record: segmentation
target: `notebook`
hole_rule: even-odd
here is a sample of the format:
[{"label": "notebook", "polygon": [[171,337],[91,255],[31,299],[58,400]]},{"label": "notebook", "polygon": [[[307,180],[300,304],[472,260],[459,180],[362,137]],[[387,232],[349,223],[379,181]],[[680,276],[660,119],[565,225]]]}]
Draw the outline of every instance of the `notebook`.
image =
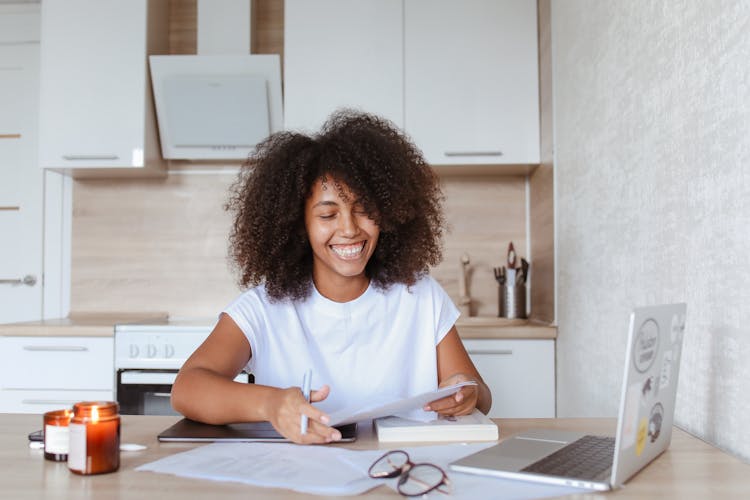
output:
[{"label": "notebook", "polygon": [[607,490],[618,487],[666,450],[670,444],[686,314],[686,304],[668,304],[635,309],[631,314],[616,436],[611,437],[544,429],[521,432],[492,447],[449,464],[452,470],[476,474],[601,490]]},{"label": "notebook", "polygon": [[425,422],[393,416],[383,417],[374,420],[375,431],[380,442],[420,442],[424,441],[435,442],[458,441],[490,441],[498,439],[498,426],[488,417],[477,409],[471,414],[459,416],[441,416],[434,420]]},{"label": "notebook", "polygon": [[[159,441],[168,442],[288,442],[288,440],[279,434],[269,422],[259,422],[237,423],[222,425],[209,425],[184,418],[160,433],[157,437]],[[351,442],[356,440],[357,423],[335,427],[342,433],[342,438],[339,442]]]}]

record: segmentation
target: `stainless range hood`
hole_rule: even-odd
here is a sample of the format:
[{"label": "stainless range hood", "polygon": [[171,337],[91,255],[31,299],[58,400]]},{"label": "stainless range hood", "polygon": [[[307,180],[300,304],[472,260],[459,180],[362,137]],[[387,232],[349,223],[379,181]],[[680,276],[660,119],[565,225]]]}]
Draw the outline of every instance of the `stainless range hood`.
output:
[{"label": "stainless range hood", "polygon": [[150,56],[151,77],[157,115],[162,154],[165,159],[204,160],[220,160],[245,159],[259,141],[283,128],[280,61],[278,55],[249,55],[250,0],[198,0],[198,55]]}]

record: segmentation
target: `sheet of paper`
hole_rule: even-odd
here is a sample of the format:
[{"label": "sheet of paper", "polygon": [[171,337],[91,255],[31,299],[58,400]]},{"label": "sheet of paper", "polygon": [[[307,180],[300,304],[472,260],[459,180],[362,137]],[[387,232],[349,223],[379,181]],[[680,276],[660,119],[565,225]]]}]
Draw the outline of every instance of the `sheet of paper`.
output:
[{"label": "sheet of paper", "polygon": [[[207,480],[238,482],[255,486],[284,488],[320,495],[357,495],[384,484],[395,490],[397,479],[383,480],[369,478],[367,472],[372,463],[387,451],[382,449],[357,451],[338,447],[306,446],[283,443],[215,443],[170,456],[138,467],[136,471],[148,471]],[[481,450],[496,443],[457,444],[401,448],[408,452],[412,461],[434,463],[445,470],[452,484],[451,500],[462,499],[507,499],[520,500],[586,493],[584,489],[546,485],[459,473],[448,469],[449,463]]]},{"label": "sheet of paper", "polygon": [[455,394],[464,386],[477,385],[473,380],[452,385],[404,399],[376,402],[367,408],[348,408],[334,412],[329,415],[331,420],[330,425],[341,425],[386,416],[395,415],[416,420],[425,421],[434,420],[435,412],[426,412],[421,409],[425,404]]},{"label": "sheet of paper", "polygon": [[[550,497],[555,497],[573,494],[583,494],[593,490],[542,484],[461,473],[453,471],[448,468],[449,463],[496,444],[497,443],[463,443],[457,444],[399,448],[407,451],[412,461],[416,463],[426,462],[435,464],[442,468],[447,474],[452,484],[452,494],[448,497],[452,500],[474,500],[479,498],[489,500],[495,499],[512,500],[523,500]],[[341,458],[347,461],[355,468],[366,474],[372,462],[377,456],[373,457],[362,454],[351,454]],[[381,480],[397,492],[397,478],[388,480]],[[435,498],[445,496],[437,494]]]},{"label": "sheet of paper", "polygon": [[[368,477],[367,470],[363,472],[342,459],[347,455],[361,452],[335,447],[298,445],[285,443],[214,443],[163,458],[138,467],[136,471],[147,471],[208,480],[238,482],[256,486],[285,488],[306,493],[322,495],[357,495],[381,484],[377,481]],[[381,450],[373,450],[371,462],[383,454]]]}]

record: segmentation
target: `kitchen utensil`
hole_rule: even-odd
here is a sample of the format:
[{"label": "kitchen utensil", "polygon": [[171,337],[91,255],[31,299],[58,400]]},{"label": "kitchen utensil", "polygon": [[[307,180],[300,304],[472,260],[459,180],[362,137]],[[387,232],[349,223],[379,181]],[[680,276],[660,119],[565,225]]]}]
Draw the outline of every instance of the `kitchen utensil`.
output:
[{"label": "kitchen utensil", "polygon": [[500,266],[502,267],[494,267],[493,269],[496,281],[501,285],[504,285],[506,281],[506,270],[504,266]]},{"label": "kitchen utensil", "polygon": [[515,286],[516,284],[516,279],[517,273],[515,268],[508,268],[507,271],[507,285],[511,287]]},{"label": "kitchen utensil", "polygon": [[508,270],[515,269],[516,265],[517,255],[516,257],[516,252],[514,248],[513,242],[510,242],[508,247],[507,258],[507,262]]}]

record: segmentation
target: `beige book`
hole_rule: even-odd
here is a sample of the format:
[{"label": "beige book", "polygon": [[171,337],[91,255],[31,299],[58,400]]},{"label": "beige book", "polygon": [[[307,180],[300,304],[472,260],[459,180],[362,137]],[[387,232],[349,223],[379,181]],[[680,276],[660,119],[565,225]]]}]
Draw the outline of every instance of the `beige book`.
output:
[{"label": "beige book", "polygon": [[379,442],[435,442],[458,441],[488,441],[497,440],[499,435],[499,428],[491,419],[477,409],[472,414],[455,417],[449,417],[441,416],[436,420],[425,422],[413,420],[392,416],[378,418],[373,421]]}]

